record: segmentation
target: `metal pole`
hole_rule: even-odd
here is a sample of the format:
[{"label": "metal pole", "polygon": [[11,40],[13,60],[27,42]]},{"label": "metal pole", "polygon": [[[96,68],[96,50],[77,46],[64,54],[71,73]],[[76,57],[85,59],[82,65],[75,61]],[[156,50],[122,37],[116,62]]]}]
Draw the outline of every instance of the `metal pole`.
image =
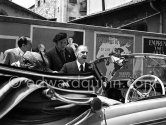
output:
[{"label": "metal pole", "polygon": [[105,11],[105,0],[102,0],[102,11]]}]

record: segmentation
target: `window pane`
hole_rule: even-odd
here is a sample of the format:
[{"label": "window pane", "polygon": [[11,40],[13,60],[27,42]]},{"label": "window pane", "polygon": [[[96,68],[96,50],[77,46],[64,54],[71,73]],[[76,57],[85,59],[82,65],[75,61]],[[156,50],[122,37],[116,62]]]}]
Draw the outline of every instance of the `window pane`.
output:
[{"label": "window pane", "polygon": [[73,3],[76,4],[77,2],[77,0],[69,0],[69,3]]}]

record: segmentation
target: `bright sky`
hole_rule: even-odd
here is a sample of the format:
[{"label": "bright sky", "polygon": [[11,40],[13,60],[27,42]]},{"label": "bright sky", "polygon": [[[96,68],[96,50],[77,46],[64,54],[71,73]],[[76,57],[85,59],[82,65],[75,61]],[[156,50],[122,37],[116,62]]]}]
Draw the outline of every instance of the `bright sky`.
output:
[{"label": "bright sky", "polygon": [[35,4],[35,0],[13,0],[11,1],[17,4],[26,8],[28,8]]}]

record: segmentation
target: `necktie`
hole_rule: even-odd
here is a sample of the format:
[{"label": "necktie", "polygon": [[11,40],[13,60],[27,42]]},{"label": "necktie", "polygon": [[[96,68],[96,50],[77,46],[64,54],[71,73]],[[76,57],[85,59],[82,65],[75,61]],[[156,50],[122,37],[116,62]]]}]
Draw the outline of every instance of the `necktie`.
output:
[{"label": "necktie", "polygon": [[65,51],[63,49],[61,52],[61,55],[65,62],[66,62],[65,53]]},{"label": "necktie", "polygon": [[83,65],[81,63],[80,68],[80,72],[83,72]]}]

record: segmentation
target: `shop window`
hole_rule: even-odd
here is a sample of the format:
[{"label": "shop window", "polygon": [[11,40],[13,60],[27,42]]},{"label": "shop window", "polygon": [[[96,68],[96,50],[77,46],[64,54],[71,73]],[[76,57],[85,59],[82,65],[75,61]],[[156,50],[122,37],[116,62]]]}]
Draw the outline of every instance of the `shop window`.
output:
[{"label": "shop window", "polygon": [[80,12],[86,12],[87,10],[87,2],[86,1],[82,1],[81,3],[80,1]]},{"label": "shop window", "polygon": [[37,2],[37,6],[40,7],[40,0]]}]

